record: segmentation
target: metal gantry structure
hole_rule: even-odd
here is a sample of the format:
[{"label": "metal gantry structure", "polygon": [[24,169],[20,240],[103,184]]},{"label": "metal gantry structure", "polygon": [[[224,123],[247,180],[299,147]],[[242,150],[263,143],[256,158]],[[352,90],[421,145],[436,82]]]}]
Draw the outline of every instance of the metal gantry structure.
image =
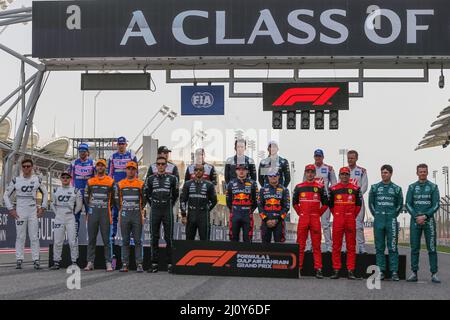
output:
[{"label": "metal gantry structure", "polygon": [[[26,150],[29,137],[33,127],[33,120],[36,109],[36,105],[43,88],[44,76],[46,72],[46,68],[44,64],[30,59],[8,47],[0,43],[0,50],[5,52],[20,60],[21,66],[20,85],[0,102],[0,107],[12,99],[17,94],[21,94],[13,102],[0,119],[1,123],[11,112],[15,108],[18,103],[21,103],[21,120],[16,132],[12,147],[12,152],[6,157],[3,183],[7,183],[12,177],[14,163]],[[4,27],[10,25],[32,21],[32,7],[27,8],[8,10],[0,13],[0,27]],[[27,79],[25,71],[25,64],[26,64],[36,69],[36,72]],[[26,96],[31,89],[27,100]]]},{"label": "metal gantry structure", "polygon": [[[0,121],[6,118],[17,105],[21,103],[21,121],[17,127],[14,141],[5,163],[5,181],[9,181],[13,173],[13,166],[27,148],[27,142],[32,131],[37,102],[45,84],[46,74],[52,71],[79,71],[84,72],[93,71],[124,70],[166,70],[166,83],[229,83],[229,97],[250,98],[262,98],[262,92],[237,92],[236,85],[242,84],[260,84],[268,82],[328,82],[343,81],[357,84],[357,91],[350,93],[350,97],[364,97],[364,83],[380,83],[429,82],[429,69],[441,69],[450,67],[450,57],[413,56],[381,57],[372,56],[362,57],[351,56],[297,57],[236,57],[232,59],[228,57],[147,57],[91,58],[70,58],[32,59],[0,43],[0,50],[18,59],[21,64],[20,85],[0,102],[0,107],[12,99],[16,94],[20,94],[3,114]],[[9,26],[32,21],[32,7],[0,11],[0,34]],[[384,76],[376,77],[369,75],[372,70],[415,70],[420,71],[417,76],[407,77]],[[321,77],[308,77],[308,71],[331,70],[331,76]],[[194,76],[186,78],[178,78],[174,76],[174,71],[192,72]],[[27,78],[25,72],[26,64],[32,67],[37,71]],[[342,70],[352,71],[351,76],[338,77],[336,72]],[[244,75],[249,72],[261,71],[264,76]],[[281,71],[285,72],[283,77],[271,76],[271,70],[274,75]],[[198,74],[206,72],[208,76],[197,77],[196,70]],[[172,119],[176,114],[170,114],[165,117]],[[6,1],[0,0],[0,4]]]}]

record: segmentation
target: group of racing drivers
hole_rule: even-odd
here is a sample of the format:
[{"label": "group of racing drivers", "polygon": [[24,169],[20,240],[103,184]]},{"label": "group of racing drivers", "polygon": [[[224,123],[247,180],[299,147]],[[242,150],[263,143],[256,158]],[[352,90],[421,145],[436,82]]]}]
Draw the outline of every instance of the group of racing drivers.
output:
[{"label": "group of racing drivers", "polygon": [[[179,195],[179,174],[177,166],[168,160],[170,151],[166,146],[159,147],[156,162],[151,165],[144,181],[138,179],[138,161],[133,152],[127,150],[127,141],[124,136],[117,139],[118,150],[108,159],[92,160],[89,156],[89,146],[83,143],[78,146],[79,156],[61,176],[61,186],[53,190],[51,208],[55,212],[54,231],[54,271],[60,268],[62,248],[66,235],[70,246],[72,263],[78,260],[78,234],[82,210],[86,212],[88,238],[87,265],[84,270],[93,271],[98,230],[104,243],[104,256],[108,273],[114,269],[111,240],[115,237],[119,224],[122,237],[122,272],[128,272],[131,239],[133,238],[137,272],[143,272],[142,236],[146,204],[150,206],[151,266],[147,272],[158,272],[160,228],[163,224],[169,273],[172,268],[171,252],[174,221],[173,209],[179,197],[181,221],[186,227],[186,239],[194,240],[198,232],[200,240],[210,240],[210,212],[217,203],[216,191],[217,177],[214,165],[206,163],[203,149],[196,150],[195,162],[186,168],[184,184]],[[347,152],[348,166],[340,168],[337,182],[334,168],[324,163],[324,152],[319,149],[314,152],[314,163],[305,167],[303,181],[295,186],[292,197],[292,205],[299,217],[297,236],[300,252],[300,270],[303,265],[304,253],[312,248],[316,278],[322,278],[322,231],[325,239],[324,251],[332,254],[333,279],[338,279],[341,267],[341,251],[347,251],[348,279],[355,279],[356,253],[366,254],[363,223],[365,213],[363,195],[368,189],[367,171],[357,165],[358,153],[354,149]],[[269,156],[261,161],[257,171],[254,160],[245,155],[246,141],[238,138],[235,142],[235,155],[225,161],[226,204],[230,211],[229,224],[230,241],[240,241],[250,242],[254,233],[253,213],[257,208],[261,219],[261,238],[264,243],[285,241],[285,218],[290,209],[291,199],[288,187],[291,180],[288,161],[278,155],[278,143],[271,140],[268,145]],[[25,159],[21,162],[22,174],[11,181],[4,194],[4,202],[10,214],[16,221],[16,269],[22,269],[27,228],[30,240],[34,269],[40,269],[39,256],[38,221],[47,206],[47,191],[40,178],[33,174],[33,160]],[[391,181],[393,167],[384,164],[381,168],[381,182],[371,186],[369,193],[369,208],[374,218],[374,229],[377,265],[381,270],[380,278],[384,279],[386,271],[384,252],[387,244],[389,255],[389,268],[392,280],[398,281],[398,216],[404,205],[402,189]],[[428,166],[420,163],[417,167],[418,180],[409,186],[406,198],[406,208],[411,216],[410,232],[411,244],[411,274],[407,280],[416,283],[422,232],[424,233],[429,256],[432,283],[440,283],[437,274],[436,229],[434,214],[439,209],[439,191],[437,186],[428,180]],[[37,191],[42,193],[42,204],[37,203]],[[10,197],[16,193],[16,206]],[[257,180],[262,188],[258,189]]]}]

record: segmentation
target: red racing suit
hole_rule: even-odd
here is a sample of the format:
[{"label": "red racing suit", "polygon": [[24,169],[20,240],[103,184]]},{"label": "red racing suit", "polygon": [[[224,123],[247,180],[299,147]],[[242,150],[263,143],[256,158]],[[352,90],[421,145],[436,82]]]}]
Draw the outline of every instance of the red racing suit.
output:
[{"label": "red racing suit", "polygon": [[356,218],[362,206],[362,196],[359,187],[351,183],[346,184],[338,183],[330,188],[329,201],[329,206],[333,216],[332,241],[332,262],[334,270],[341,270],[341,249],[344,233],[345,235],[347,254],[347,269],[351,271],[355,271],[356,255]]},{"label": "red racing suit", "polygon": [[315,181],[311,182],[306,181],[295,186],[293,197],[293,206],[299,216],[299,220],[297,234],[297,241],[299,244],[300,257],[299,266],[301,270],[303,265],[305,247],[308,236],[308,231],[310,231],[311,235],[314,260],[314,269],[322,269],[321,237],[321,224],[320,219],[322,215],[328,208],[328,200],[324,186],[324,185]]}]

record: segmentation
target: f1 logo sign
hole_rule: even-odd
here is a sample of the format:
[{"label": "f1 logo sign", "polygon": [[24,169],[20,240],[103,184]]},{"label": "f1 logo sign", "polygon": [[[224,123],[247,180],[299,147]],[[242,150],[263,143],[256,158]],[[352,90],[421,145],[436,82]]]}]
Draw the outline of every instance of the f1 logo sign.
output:
[{"label": "f1 logo sign", "polygon": [[214,250],[191,250],[182,258],[175,264],[178,266],[194,266],[200,263],[207,263],[212,264],[213,267],[223,267],[238,251]]},{"label": "f1 logo sign", "polygon": [[326,104],[331,104],[330,99],[341,89],[338,87],[325,87],[321,88],[294,88],[288,89],[281,94],[275,101],[272,105],[275,106],[292,106],[296,103],[306,102],[310,103],[314,106],[322,106]]},{"label": "f1 logo sign", "polygon": [[296,82],[298,83],[263,83],[263,111],[313,111],[349,110],[349,82],[326,82],[304,83]]}]

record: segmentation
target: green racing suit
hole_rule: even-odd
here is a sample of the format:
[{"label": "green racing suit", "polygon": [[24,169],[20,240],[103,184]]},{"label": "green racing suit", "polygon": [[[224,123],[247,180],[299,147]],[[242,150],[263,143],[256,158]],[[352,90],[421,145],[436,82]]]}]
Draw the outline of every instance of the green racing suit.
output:
[{"label": "green racing suit", "polygon": [[376,253],[376,263],[382,272],[386,272],[386,260],[384,255],[386,247],[386,239],[389,255],[389,270],[392,272],[398,272],[398,225],[397,218],[403,207],[403,196],[401,187],[391,182],[387,184],[380,182],[377,184],[372,185],[369,194],[369,208],[374,218],[374,230]]},{"label": "green racing suit", "polygon": [[[438,270],[438,261],[436,247],[436,226],[434,214],[439,208],[440,197],[437,185],[427,180],[424,182],[417,181],[409,186],[406,199],[406,207],[411,216],[410,231],[411,255],[411,268],[413,272],[417,272],[419,268],[419,256],[421,244],[422,231],[424,234],[429,257],[430,269],[431,273],[436,273]],[[416,223],[416,217],[420,216],[425,214],[426,218],[424,225],[420,225]]]}]

